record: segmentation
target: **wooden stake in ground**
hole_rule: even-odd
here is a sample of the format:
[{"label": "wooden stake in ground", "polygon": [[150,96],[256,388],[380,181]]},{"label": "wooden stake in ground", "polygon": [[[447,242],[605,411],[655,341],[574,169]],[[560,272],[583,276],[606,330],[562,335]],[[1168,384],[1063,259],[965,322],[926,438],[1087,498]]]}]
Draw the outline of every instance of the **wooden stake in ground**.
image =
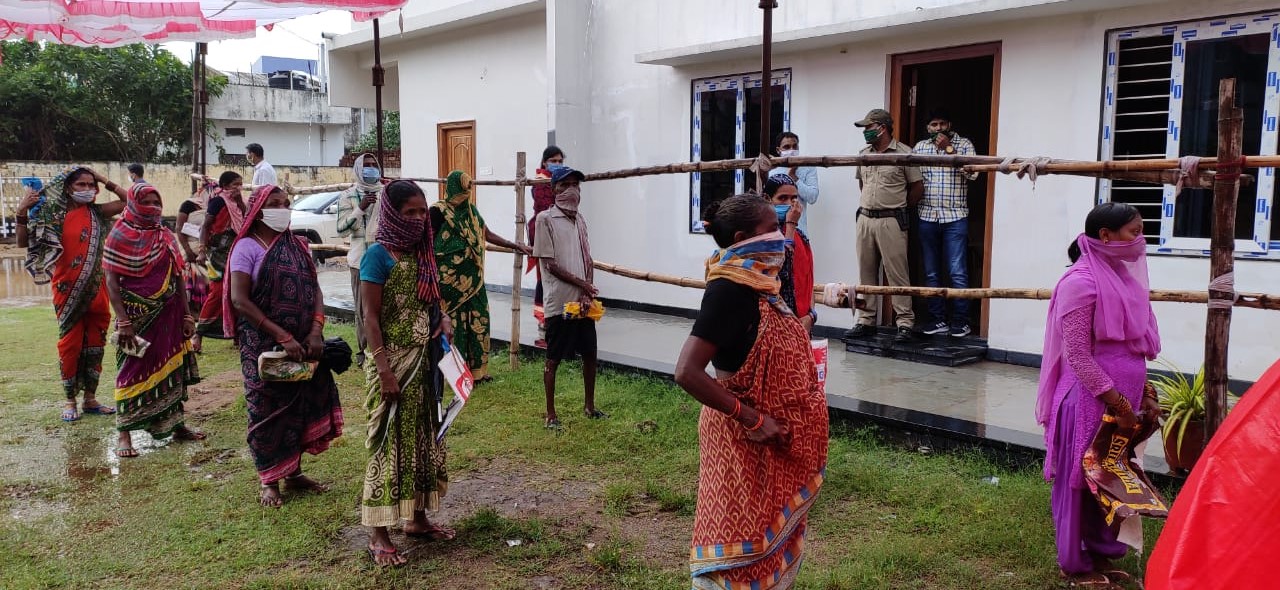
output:
[{"label": "wooden stake in ground", "polygon": [[1236,79],[1225,79],[1220,82],[1218,113],[1218,173],[1215,177],[1211,242],[1211,264],[1205,347],[1205,440],[1206,446],[1226,416],[1228,349],[1232,311],[1235,297],[1233,284],[1235,229],[1239,184],[1242,136],[1242,110],[1236,106]]},{"label": "wooden stake in ground", "polygon": [[[521,291],[524,257],[521,252],[514,252],[512,289],[511,298],[511,335],[509,347],[510,366],[513,371],[519,368],[520,333]],[[515,206],[515,231],[514,242],[519,245],[524,245],[526,232],[525,207],[525,200],[526,152],[517,152],[515,192],[516,199]]]}]

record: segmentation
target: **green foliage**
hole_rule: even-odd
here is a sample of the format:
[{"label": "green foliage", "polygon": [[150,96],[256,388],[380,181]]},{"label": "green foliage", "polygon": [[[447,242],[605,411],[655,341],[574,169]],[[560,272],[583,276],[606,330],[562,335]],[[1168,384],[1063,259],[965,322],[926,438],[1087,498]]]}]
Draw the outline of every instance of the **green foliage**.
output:
[{"label": "green foliage", "polygon": [[[400,114],[395,111],[387,111],[383,113],[384,133],[384,150],[399,150],[401,145],[400,130]],[[354,152],[375,152],[377,147],[376,129],[369,129],[359,140],[354,147]]]},{"label": "green foliage", "polygon": [[[1188,423],[1205,420],[1206,393],[1205,388],[1205,367],[1202,365],[1196,374],[1190,380],[1172,364],[1162,363],[1173,374],[1169,376],[1153,375],[1149,379],[1159,396],[1159,401],[1163,418],[1162,435],[1165,439],[1175,437],[1175,448],[1181,449]],[[1228,409],[1238,398],[1228,393]]]},{"label": "green foliage", "polygon": [[[189,157],[193,100],[192,69],[171,53],[157,46],[131,45],[109,49],[33,43],[18,41],[3,44],[4,60],[0,68],[0,112],[0,152],[13,159],[54,160],[180,161]],[[210,97],[221,95],[227,79],[216,76],[207,79]]]}]

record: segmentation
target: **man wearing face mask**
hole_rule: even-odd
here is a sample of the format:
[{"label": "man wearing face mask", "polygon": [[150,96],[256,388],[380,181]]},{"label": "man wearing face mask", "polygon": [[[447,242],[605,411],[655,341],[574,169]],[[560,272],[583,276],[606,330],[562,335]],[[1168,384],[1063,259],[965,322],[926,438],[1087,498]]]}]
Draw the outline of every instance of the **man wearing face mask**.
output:
[{"label": "man wearing face mask", "polygon": [[274,185],[279,186],[277,174],[272,165],[265,160],[263,146],[257,143],[251,143],[246,146],[246,157],[254,169],[252,181],[254,186]]},{"label": "man wearing face mask", "polygon": [[[859,265],[859,283],[871,285],[878,284],[881,266],[888,286],[909,286],[907,229],[909,225],[906,209],[919,203],[923,194],[923,178],[919,168],[914,166],[859,166],[856,173],[861,193],[861,200],[857,215],[855,240]],[[862,130],[864,139],[868,145],[860,154],[900,153],[910,155],[911,149],[893,138],[893,121],[890,113],[882,109],[874,109],[854,124]],[[911,340],[914,318],[911,296],[892,296],[892,302],[897,328],[895,342],[902,343]],[[875,335],[874,303],[868,301],[867,312],[854,308],[855,326],[844,334],[845,339],[867,338]]]},{"label": "man wearing face mask", "polygon": [[[966,174],[960,167],[926,166],[921,168],[924,179],[924,195],[918,211],[920,222],[919,229],[927,287],[942,287],[940,277],[945,264],[952,288],[967,288],[968,183],[977,177],[977,173]],[[952,131],[951,117],[944,109],[938,108],[930,112],[927,128],[928,137],[918,142],[913,149],[914,153],[926,155],[975,155],[975,150],[971,141]],[[970,335],[968,299],[953,299],[953,316],[948,324],[945,301],[941,298],[930,298],[928,302],[932,321],[923,332],[930,335],[950,334],[956,338]]]},{"label": "man wearing face mask", "polygon": [[382,173],[376,157],[370,153],[365,153],[355,159],[353,169],[354,185],[341,194],[338,200],[337,229],[340,236],[350,238],[350,248],[347,260],[350,270],[358,347],[356,361],[358,365],[363,366],[367,343],[364,330],[361,306],[359,270],[365,251],[375,240],[379,207],[375,206],[382,188]]},{"label": "man wearing face mask", "polygon": [[[807,227],[807,214],[808,206],[817,203],[819,196],[818,178],[816,168],[792,166],[775,168],[770,172],[769,177],[779,174],[788,175],[797,188],[799,200],[803,202],[802,210],[797,229],[809,237],[810,233]],[[779,157],[792,157],[800,155],[798,135],[789,131],[785,131],[779,134],[775,142],[775,148]]]},{"label": "man wearing face mask", "polygon": [[566,166],[553,166],[551,170],[555,205],[537,216],[533,255],[538,259],[544,283],[544,304],[546,311],[546,363],[544,369],[544,386],[546,398],[546,427],[553,430],[561,427],[554,404],[556,373],[561,361],[581,356],[585,393],[584,414],[591,419],[607,418],[606,414],[596,409],[594,401],[597,352],[596,321],[586,317],[567,317],[565,305],[577,301],[585,311],[599,293],[593,283],[593,264],[585,220],[578,210],[580,199],[580,182],[585,177],[582,173]]}]

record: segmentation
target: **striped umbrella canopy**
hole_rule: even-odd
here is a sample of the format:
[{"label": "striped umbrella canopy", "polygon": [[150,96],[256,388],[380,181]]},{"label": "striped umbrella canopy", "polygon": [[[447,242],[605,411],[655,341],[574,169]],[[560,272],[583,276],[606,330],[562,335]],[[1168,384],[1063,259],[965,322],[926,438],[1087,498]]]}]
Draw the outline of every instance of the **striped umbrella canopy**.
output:
[{"label": "striped umbrella canopy", "polygon": [[270,27],[277,22],[330,10],[347,10],[359,21],[372,19],[402,7],[408,0],[200,0],[178,1],[134,0],[0,0],[0,39],[23,39],[73,45],[109,47],[133,43],[153,44],[170,41],[190,41],[203,42],[253,37],[258,26]]}]

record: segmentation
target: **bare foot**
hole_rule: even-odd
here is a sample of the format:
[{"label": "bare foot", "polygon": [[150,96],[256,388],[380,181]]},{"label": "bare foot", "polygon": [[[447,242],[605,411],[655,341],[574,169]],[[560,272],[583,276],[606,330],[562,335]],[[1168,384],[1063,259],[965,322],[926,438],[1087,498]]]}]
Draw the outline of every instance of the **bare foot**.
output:
[{"label": "bare foot", "polygon": [[291,490],[306,491],[318,493],[327,492],[329,487],[300,473],[293,476],[289,476],[285,478],[285,482],[286,488]]},{"label": "bare foot", "polygon": [[173,436],[174,440],[183,441],[195,441],[204,440],[208,437],[205,433],[193,430],[185,426],[181,426],[175,430]]},{"label": "bare foot", "polygon": [[260,504],[264,507],[278,508],[282,506],[283,501],[277,483],[260,486]]}]

